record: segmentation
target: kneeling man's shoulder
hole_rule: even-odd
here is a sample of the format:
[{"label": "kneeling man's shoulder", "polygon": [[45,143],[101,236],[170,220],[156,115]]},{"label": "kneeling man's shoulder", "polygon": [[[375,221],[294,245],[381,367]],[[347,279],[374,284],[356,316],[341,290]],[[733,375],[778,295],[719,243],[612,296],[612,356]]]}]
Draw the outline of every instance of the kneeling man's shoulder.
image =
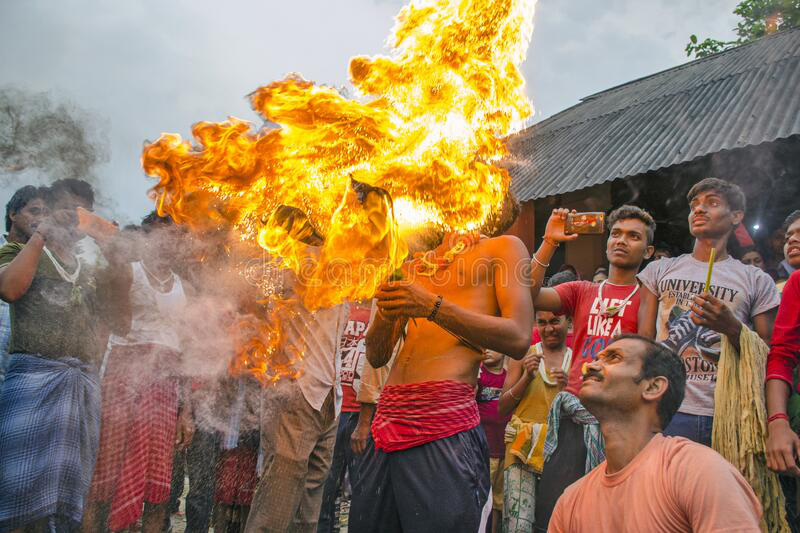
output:
[{"label": "kneeling man's shoulder", "polygon": [[707,491],[718,491],[730,493],[738,487],[746,498],[755,500],[755,496],[751,488],[737,468],[721,455],[710,447],[697,443],[681,437],[665,437],[665,444],[663,448],[662,462],[665,473],[674,489],[689,490],[693,487],[698,490]]},{"label": "kneeling man's shoulder", "polygon": [[664,458],[668,462],[667,465],[673,464],[678,465],[695,464],[698,462],[702,462],[710,466],[720,467],[726,469],[734,467],[717,452],[709,447],[692,441],[683,437],[665,437],[663,450]]}]

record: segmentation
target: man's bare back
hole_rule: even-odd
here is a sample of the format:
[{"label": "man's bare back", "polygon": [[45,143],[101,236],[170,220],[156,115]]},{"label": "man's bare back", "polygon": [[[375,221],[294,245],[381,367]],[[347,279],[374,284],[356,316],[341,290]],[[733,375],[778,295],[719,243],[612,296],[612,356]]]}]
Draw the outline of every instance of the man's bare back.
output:
[{"label": "man's bare back", "polygon": [[[528,349],[533,320],[527,273],[523,266],[528,259],[526,247],[516,237],[502,236],[491,239],[484,239],[455,257],[452,264],[441,268],[431,277],[404,272],[407,280],[387,284],[381,287],[376,295],[379,310],[367,336],[367,356],[373,366],[384,365],[406,322],[408,328],[403,347],[396,360],[387,383],[393,385],[449,380],[475,384],[482,355],[473,346],[495,350],[520,359]],[[436,256],[441,258],[450,247],[447,240],[436,249]],[[426,319],[434,310],[440,296],[442,302],[432,322]]]}]

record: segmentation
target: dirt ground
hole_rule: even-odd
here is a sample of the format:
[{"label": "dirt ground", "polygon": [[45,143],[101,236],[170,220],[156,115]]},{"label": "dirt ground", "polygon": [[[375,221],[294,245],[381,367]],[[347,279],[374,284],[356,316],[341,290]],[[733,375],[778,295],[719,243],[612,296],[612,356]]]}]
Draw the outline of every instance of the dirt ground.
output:
[{"label": "dirt ground", "polygon": [[[171,515],[171,533],[184,533],[186,528],[185,503],[185,499],[188,492],[189,482],[187,478],[184,484],[184,491],[180,498],[179,512]],[[339,508],[339,513],[337,517],[339,520],[339,533],[347,533],[347,527],[350,502],[349,498],[338,500]],[[208,531],[217,533],[212,526]],[[225,533],[227,532],[218,532]]]}]

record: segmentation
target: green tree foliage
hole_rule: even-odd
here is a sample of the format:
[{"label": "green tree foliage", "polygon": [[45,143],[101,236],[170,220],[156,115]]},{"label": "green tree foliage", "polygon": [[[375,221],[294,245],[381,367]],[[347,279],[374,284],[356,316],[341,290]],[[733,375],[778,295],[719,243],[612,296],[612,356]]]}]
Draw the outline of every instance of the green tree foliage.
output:
[{"label": "green tree foliage", "polygon": [[742,18],[735,30],[738,39],[731,41],[721,41],[716,39],[708,38],[701,41],[696,35],[692,34],[690,40],[685,49],[687,56],[704,57],[754,40],[774,32],[796,27],[800,27],[800,0],[744,0],[735,7],[734,13]]}]

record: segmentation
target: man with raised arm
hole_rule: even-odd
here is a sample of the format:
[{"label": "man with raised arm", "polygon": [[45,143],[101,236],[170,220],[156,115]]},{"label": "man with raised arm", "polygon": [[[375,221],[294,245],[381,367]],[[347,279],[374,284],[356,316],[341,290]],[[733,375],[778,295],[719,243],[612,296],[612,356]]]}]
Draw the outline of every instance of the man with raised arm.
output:
[{"label": "man with raised arm", "polygon": [[572,316],[575,339],[573,347],[574,355],[566,389],[570,393],[577,394],[582,380],[581,368],[583,364],[593,361],[614,336],[624,333],[635,333],[637,329],[637,315],[639,303],[639,286],[636,276],[642,263],[652,256],[654,235],[656,225],[650,214],[636,206],[625,205],[612,212],[607,219],[609,232],[606,255],[609,262],[609,278],[601,283],[582,281],[565,283],[553,288],[540,288],[547,267],[553,255],[562,242],[570,242],[580,235],[565,233],[565,225],[568,209],[556,209],[548,222],[542,244],[532,258],[532,294],[535,309]]},{"label": "man with raised arm", "polygon": [[642,262],[652,256],[654,236],[656,225],[651,215],[639,207],[626,205],[611,212],[607,219],[608,234],[606,255],[609,262],[609,278],[602,282],[577,281],[539,289],[551,259],[560,243],[577,239],[579,235],[566,233],[565,226],[568,210],[556,209],[548,222],[542,244],[532,258],[532,294],[536,311],[547,311],[572,317],[574,330],[573,356],[568,375],[566,392],[555,399],[557,419],[548,420],[548,425],[553,427],[558,438],[551,440],[553,451],[545,454],[545,462],[539,484],[535,510],[535,531],[545,531],[553,509],[558,498],[567,486],[585,474],[593,465],[602,460],[602,442],[596,422],[575,396],[582,385],[582,365],[592,362],[614,337],[621,333],[636,333],[640,290],[636,277]]},{"label": "man with raised arm", "polygon": [[94,269],[77,255],[76,243],[84,236],[78,225],[77,207],[92,207],[80,194],[81,189],[92,190],[87,183],[76,180],[60,180],[52,186],[48,200],[49,217],[38,222],[26,243],[10,242],[0,249],[0,297],[11,305],[10,361],[5,381],[0,391],[0,531],[73,531],[79,529],[95,462],[99,439],[100,398],[98,371],[110,328],[123,335],[130,325],[129,293],[131,280],[119,249],[125,244],[114,239],[103,244],[108,263],[107,269]]},{"label": "man with raised arm", "polygon": [[[5,217],[7,234],[0,238],[0,243],[4,245],[9,242],[26,243],[36,230],[38,224],[47,217],[49,210],[47,204],[48,190],[43,187],[38,187],[31,185],[25,185],[14,192],[7,204]],[[8,352],[11,330],[10,306],[7,302],[0,300],[0,387],[4,380],[7,365],[10,358]]]},{"label": "man with raised arm", "polygon": [[[519,360],[529,348],[533,320],[528,277],[528,253],[522,241],[512,236],[488,238],[450,233],[442,243],[424,257],[405,265],[403,281],[385,283],[376,294],[378,310],[367,334],[367,359],[373,367],[385,366],[400,335],[408,325],[404,344],[396,358],[386,385],[380,397],[372,427],[373,441],[368,442],[351,506],[349,529],[355,532],[412,532],[479,531],[491,510],[488,450],[475,399],[475,387],[483,349],[498,351]],[[509,228],[518,211],[513,200],[506,205],[497,235]]]}]

